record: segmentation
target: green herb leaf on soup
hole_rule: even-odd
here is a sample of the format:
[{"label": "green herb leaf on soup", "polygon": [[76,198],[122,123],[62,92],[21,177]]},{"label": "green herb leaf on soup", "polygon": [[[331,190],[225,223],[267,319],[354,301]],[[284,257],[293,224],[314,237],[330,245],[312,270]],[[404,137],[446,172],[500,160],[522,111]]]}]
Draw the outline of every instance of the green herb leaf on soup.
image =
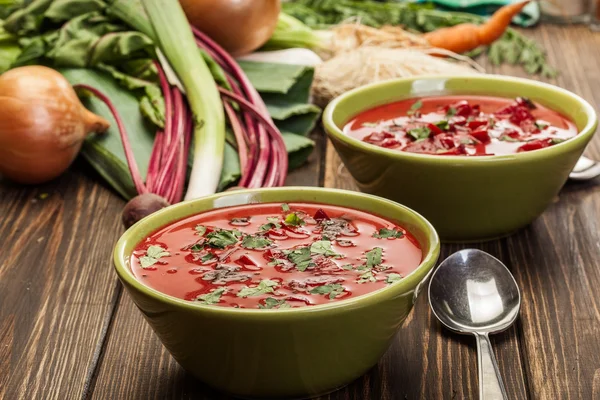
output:
[{"label": "green herb leaf on soup", "polygon": [[139,258],[141,268],[147,268],[157,263],[160,258],[170,256],[170,253],[160,246],[155,245],[151,245],[146,251],[146,255]]},{"label": "green herb leaf on soup", "polygon": [[260,226],[259,229],[261,231],[268,231],[272,229],[277,229],[281,228],[281,224],[279,222],[279,218],[275,217],[268,217],[267,219],[267,223]]},{"label": "green herb leaf on soup", "polygon": [[427,127],[417,127],[419,128],[414,128],[409,130],[408,133],[411,137],[415,139],[415,140],[426,139],[430,136],[431,132],[431,130]]},{"label": "green herb leaf on soup", "polygon": [[446,112],[446,117],[450,117],[454,116],[457,112],[456,108],[450,106]]},{"label": "green herb leaf on soup", "polygon": [[417,100],[416,102],[411,105],[410,109],[407,113],[407,115],[412,115],[416,113],[422,106],[423,104],[421,100]]},{"label": "green herb leaf on soup", "polygon": [[226,288],[218,288],[208,293],[198,296],[195,300],[201,303],[202,304],[210,305],[215,304],[219,302],[222,295],[226,292]]},{"label": "green herb leaf on soup", "polygon": [[449,129],[449,122],[446,120],[442,120],[437,122],[436,121],[435,125],[442,130],[446,131],[447,130]]},{"label": "green herb leaf on soup", "polygon": [[284,203],[281,206],[283,212],[289,212],[290,210],[290,208],[288,204]]},{"label": "green herb leaf on soup", "polygon": [[312,243],[310,248],[310,252],[314,254],[322,254],[326,256],[342,256],[333,250],[331,246],[331,242],[327,240],[319,240],[321,241],[316,241]]},{"label": "green herb leaf on soup", "polygon": [[391,273],[387,275],[386,283],[389,284],[391,284],[402,279],[403,278],[401,274],[393,273]]},{"label": "green herb leaf on soup", "polygon": [[286,225],[291,226],[300,226],[305,224],[305,221],[301,218],[299,217],[297,213],[290,213],[286,216],[284,221]]},{"label": "green herb leaf on soup", "polygon": [[344,292],[344,287],[340,284],[330,284],[326,285],[318,286],[310,290],[309,293],[314,294],[320,294],[329,295],[329,298],[332,299],[336,298],[339,295]]},{"label": "green herb leaf on soup", "polygon": [[258,249],[265,248],[271,245],[272,241],[265,237],[260,235],[248,235],[244,237],[241,246],[247,249]]},{"label": "green herb leaf on soup", "polygon": [[264,305],[260,304],[259,303],[258,308],[263,309],[271,309],[275,308],[284,309],[291,308],[291,305],[284,300],[286,299],[278,299],[280,300],[270,297],[269,297],[265,299],[265,303]]},{"label": "green herb leaf on soup", "polygon": [[368,127],[373,128],[378,127],[379,124],[374,122],[365,122],[360,125],[363,127]]},{"label": "green herb leaf on soup", "polygon": [[394,238],[401,238],[405,235],[402,231],[394,229],[381,228],[378,232],[373,234],[373,237],[381,239]]},{"label": "green herb leaf on soup", "polygon": [[201,257],[201,262],[204,263],[205,263],[215,258],[216,258],[212,253],[208,253]]},{"label": "green herb leaf on soup", "polygon": [[368,268],[372,268],[381,264],[382,262],[382,255],[383,249],[379,247],[377,247],[365,253],[366,259],[366,265]]},{"label": "green herb leaf on soup", "polygon": [[202,236],[206,233],[207,229],[206,226],[200,225],[196,225],[195,228],[197,235]]},{"label": "green herb leaf on soup", "polygon": [[310,266],[314,265],[311,258],[311,251],[309,247],[301,247],[296,249],[292,250],[287,253],[288,260],[294,264],[298,270],[302,272],[306,270]]},{"label": "green herb leaf on soup", "polygon": [[507,135],[503,135],[499,137],[499,140],[509,142],[520,142],[520,140],[513,138]]},{"label": "green herb leaf on soup", "polygon": [[537,121],[536,120],[535,125],[538,129],[542,130],[548,127],[549,125],[549,124],[543,121]]},{"label": "green herb leaf on soup", "polygon": [[274,288],[278,286],[278,282],[269,279],[265,279],[260,282],[256,287],[249,287],[247,286],[243,288],[237,293],[237,297],[250,297],[257,296],[268,293],[274,293]]},{"label": "green herb leaf on soup", "polygon": [[353,265],[351,264],[347,264],[345,265],[344,265],[340,268],[343,268],[345,270],[351,270],[353,269]]},{"label": "green herb leaf on soup", "polygon": [[206,237],[208,239],[207,244],[214,248],[224,249],[228,246],[235,244],[238,242],[242,235],[241,231],[235,230],[229,230],[221,229],[223,230],[214,231],[208,234]]},{"label": "green herb leaf on soup", "polygon": [[372,271],[367,271],[360,276],[358,280],[358,283],[363,284],[361,283],[374,282],[376,281],[376,277],[374,276]]}]

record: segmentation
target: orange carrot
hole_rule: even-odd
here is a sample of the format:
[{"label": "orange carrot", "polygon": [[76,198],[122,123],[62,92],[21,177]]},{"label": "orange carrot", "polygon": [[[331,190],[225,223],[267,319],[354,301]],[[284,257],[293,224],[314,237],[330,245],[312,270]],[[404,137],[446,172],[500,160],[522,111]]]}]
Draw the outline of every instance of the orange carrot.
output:
[{"label": "orange carrot", "polygon": [[482,25],[477,25],[468,23],[460,24],[455,26],[437,29],[424,35],[425,39],[434,47],[445,49],[458,53],[463,53],[474,49],[482,45],[488,45],[501,37],[509,25],[513,17],[517,15],[530,0],[526,0],[521,2],[507,5],[500,8]]}]

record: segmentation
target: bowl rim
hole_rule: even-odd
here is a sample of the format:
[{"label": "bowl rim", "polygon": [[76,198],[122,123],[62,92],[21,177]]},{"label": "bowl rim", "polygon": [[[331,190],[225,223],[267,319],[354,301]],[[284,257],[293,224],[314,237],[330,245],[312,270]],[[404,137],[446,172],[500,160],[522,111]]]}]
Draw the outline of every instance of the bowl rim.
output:
[{"label": "bowl rim", "polygon": [[[485,75],[425,75],[394,79],[374,83],[358,87],[342,94],[331,101],[326,107],[323,113],[322,118],[326,133],[331,137],[349,146],[365,151],[389,157],[425,163],[443,163],[467,165],[475,164],[484,165],[511,162],[532,161],[575,150],[586,144],[594,134],[598,123],[598,117],[592,105],[581,97],[563,88],[547,83],[524,78],[493,74]],[[399,151],[380,147],[359,140],[343,133],[333,120],[333,115],[340,103],[357,96],[363,95],[365,91],[408,82],[414,82],[420,80],[486,81],[501,83],[515,83],[544,88],[564,97],[568,97],[579,103],[587,116],[587,123],[576,136],[553,146],[533,151],[502,155],[495,155],[483,157],[468,157],[457,155],[447,155],[443,156]],[[468,95],[468,89],[463,93]],[[495,96],[492,92],[489,96]],[[405,99],[417,97],[413,96]]]},{"label": "bowl rim", "polygon": [[[313,315],[325,311],[339,311],[376,303],[392,291],[410,293],[413,286],[416,292],[432,271],[438,259],[440,251],[440,240],[434,228],[428,220],[414,210],[395,202],[376,196],[354,191],[330,188],[293,186],[272,188],[246,189],[224,192],[172,205],[156,212],[146,217],[129,228],[119,239],[114,249],[113,256],[113,265],[122,282],[149,297],[157,301],[190,311],[253,318],[261,316],[265,318],[280,318],[284,316],[292,317]],[[313,306],[284,309],[242,309],[212,305],[199,304],[168,295],[143,284],[134,275],[126,260],[131,256],[125,250],[138,231],[145,230],[154,225],[151,231],[201,212],[194,212],[193,204],[210,202],[216,199],[234,195],[238,193],[252,194],[264,192],[292,192],[296,190],[334,193],[341,195],[367,198],[380,204],[385,203],[394,207],[401,213],[411,215],[422,222],[426,229],[424,234],[429,242],[429,251],[425,253],[419,266],[401,280],[383,288],[356,297]],[[168,219],[169,215],[182,208],[190,208],[186,215],[176,219]],[[374,212],[365,209],[361,210],[371,214]],[[167,216],[167,222],[156,223],[164,220]]]}]

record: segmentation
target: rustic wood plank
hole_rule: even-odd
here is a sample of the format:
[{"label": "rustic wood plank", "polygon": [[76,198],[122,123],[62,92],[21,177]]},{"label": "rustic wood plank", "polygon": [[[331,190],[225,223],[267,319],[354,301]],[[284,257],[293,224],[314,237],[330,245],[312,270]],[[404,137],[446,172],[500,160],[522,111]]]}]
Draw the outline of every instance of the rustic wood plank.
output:
[{"label": "rustic wood plank", "polygon": [[102,338],[103,327],[107,327],[118,289],[110,265],[110,255],[114,239],[121,230],[119,217],[122,201],[111,192],[87,178],[80,172],[69,172],[56,181],[35,187],[18,187],[0,179],[0,213],[3,217],[0,226],[3,248],[0,254],[0,399],[70,399],[79,397],[86,383],[88,371],[94,366],[96,350]]},{"label": "rustic wood plank", "polygon": [[[223,395],[214,392],[183,371],[163,347],[128,296],[124,295],[120,300],[100,367],[91,385],[88,398],[97,399],[226,399]],[[285,183],[290,186],[321,186],[322,182],[325,139],[321,130],[317,130],[310,136],[316,143],[316,147],[307,164],[292,172]]]}]

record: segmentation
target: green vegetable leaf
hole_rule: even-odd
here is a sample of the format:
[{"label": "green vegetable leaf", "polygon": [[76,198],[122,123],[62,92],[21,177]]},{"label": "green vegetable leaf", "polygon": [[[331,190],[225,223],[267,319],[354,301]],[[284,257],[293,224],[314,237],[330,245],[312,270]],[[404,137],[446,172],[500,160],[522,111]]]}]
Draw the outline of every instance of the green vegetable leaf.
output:
[{"label": "green vegetable leaf", "polygon": [[550,126],[549,124],[543,121],[536,121],[535,124],[538,129],[542,130]]},{"label": "green vegetable leaf", "polygon": [[457,112],[457,109],[453,107],[449,107],[447,111],[446,112],[446,117],[450,117],[454,116]]},{"label": "green vegetable leaf", "polygon": [[195,228],[194,228],[197,234],[198,235],[203,237],[207,230],[207,227],[202,225],[196,225]]},{"label": "green vegetable leaf", "polygon": [[429,137],[431,133],[431,130],[427,127],[419,127],[417,128],[409,129],[408,134],[416,140],[425,139]]},{"label": "green vegetable leaf", "polygon": [[259,228],[260,231],[268,231],[272,229],[277,229],[281,228],[281,224],[279,222],[279,218],[275,217],[268,217],[267,219],[268,223],[261,225]]},{"label": "green vegetable leaf", "polygon": [[373,234],[373,237],[381,239],[394,238],[402,238],[405,234],[400,230],[395,229],[397,228],[390,229],[384,228],[380,228],[379,231]]},{"label": "green vegetable leaf", "polygon": [[309,247],[301,247],[296,249],[289,251],[287,255],[289,261],[293,263],[299,271],[304,272],[309,266],[313,266],[314,264],[311,257],[311,251]]},{"label": "green vegetable leaf", "polygon": [[208,253],[201,257],[201,262],[204,263],[213,259],[216,258],[213,253]]},{"label": "green vegetable leaf", "polygon": [[346,264],[341,267],[345,270],[351,270],[353,269],[353,265],[351,264]]},{"label": "green vegetable leaf", "polygon": [[212,247],[216,248],[223,249],[238,242],[242,235],[241,231],[235,230],[229,230],[221,229],[210,233],[205,237],[208,239],[207,244]]},{"label": "green vegetable leaf", "polygon": [[290,210],[290,208],[288,204],[284,203],[282,205],[281,203],[281,208],[283,212],[289,212]]},{"label": "green vegetable leaf", "polygon": [[376,277],[374,275],[372,271],[367,271],[360,276],[357,282],[360,284],[370,282],[374,282],[376,281]]},{"label": "green vegetable leaf", "polygon": [[322,254],[326,256],[341,256],[332,249],[331,244],[331,242],[327,240],[319,240],[321,241],[316,241],[312,243],[310,248],[310,252],[314,254]]},{"label": "green vegetable leaf", "polygon": [[436,121],[435,125],[442,130],[446,131],[447,130],[448,130],[450,126],[449,127],[449,122],[446,120],[442,120],[437,122]]},{"label": "green vegetable leaf", "polygon": [[139,258],[141,268],[147,268],[157,263],[160,258],[170,256],[170,253],[160,246],[152,245],[147,248],[145,256]]},{"label": "green vegetable leaf", "polygon": [[246,235],[243,240],[241,246],[247,249],[256,249],[265,248],[271,245],[273,242],[267,238],[263,236],[259,235]]},{"label": "green vegetable leaf", "polygon": [[320,294],[329,295],[329,299],[334,299],[342,293],[344,292],[344,287],[340,284],[330,284],[326,285],[318,286],[310,290],[309,293],[314,294]]},{"label": "green vegetable leaf", "polygon": [[284,300],[286,299],[277,299],[270,297],[269,297],[265,299],[265,303],[264,305],[260,304],[259,303],[258,308],[263,309],[270,309],[277,308],[282,309],[291,308],[291,305]]},{"label": "green vegetable leaf", "polygon": [[286,225],[291,226],[298,226],[305,225],[305,221],[300,217],[299,217],[297,213],[290,213],[286,216],[284,221]]},{"label": "green vegetable leaf", "polygon": [[404,277],[400,274],[395,273],[391,273],[387,275],[386,283],[389,284],[391,284],[402,279]]},{"label": "green vegetable leaf", "polygon": [[222,295],[226,292],[226,288],[219,288],[207,293],[199,296],[194,299],[202,304],[210,305],[215,304],[219,302]]},{"label": "green vegetable leaf", "polygon": [[379,247],[377,247],[365,253],[366,259],[366,265],[368,268],[372,268],[381,264],[382,262],[382,257],[383,249]]},{"label": "green vegetable leaf", "polygon": [[421,100],[418,100],[412,104],[409,111],[408,110],[407,115],[412,115],[421,108],[423,104]]},{"label": "green vegetable leaf", "polygon": [[252,297],[257,296],[268,293],[274,293],[274,288],[278,286],[278,282],[266,279],[261,281],[258,285],[254,287],[250,287],[246,286],[237,293],[237,297]]}]

